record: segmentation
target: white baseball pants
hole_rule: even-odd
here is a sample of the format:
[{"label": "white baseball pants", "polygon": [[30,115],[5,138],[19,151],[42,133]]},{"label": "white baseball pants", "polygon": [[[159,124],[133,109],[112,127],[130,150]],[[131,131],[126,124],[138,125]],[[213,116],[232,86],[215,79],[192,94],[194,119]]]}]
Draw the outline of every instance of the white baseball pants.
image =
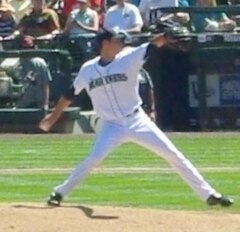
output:
[{"label": "white baseball pants", "polygon": [[204,179],[197,170],[172,143],[166,136],[148,117],[142,109],[136,113],[119,121],[105,121],[102,123],[102,127],[98,134],[95,144],[90,153],[83,162],[79,164],[64,183],[54,188],[54,191],[64,196],[67,194],[88,175],[93,168],[100,164],[113,149],[124,142],[131,141],[138,143],[138,144],[147,148],[166,160],[183,179],[199,196],[202,200],[206,200],[211,194],[215,194],[216,192]]}]

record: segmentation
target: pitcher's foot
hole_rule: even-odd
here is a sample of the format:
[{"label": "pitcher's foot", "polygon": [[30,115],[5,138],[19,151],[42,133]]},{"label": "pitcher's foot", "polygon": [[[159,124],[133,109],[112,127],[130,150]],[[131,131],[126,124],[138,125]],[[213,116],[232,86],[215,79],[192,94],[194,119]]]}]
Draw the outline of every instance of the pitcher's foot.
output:
[{"label": "pitcher's foot", "polygon": [[52,192],[47,201],[47,203],[49,206],[53,206],[57,207],[55,206],[60,206],[61,202],[63,197],[58,193]]},{"label": "pitcher's foot", "polygon": [[226,196],[224,196],[220,194],[213,194],[212,196],[211,194],[207,200],[207,204],[211,206],[216,205],[220,205],[224,207],[228,207],[232,205],[234,202],[235,201],[231,198]]}]

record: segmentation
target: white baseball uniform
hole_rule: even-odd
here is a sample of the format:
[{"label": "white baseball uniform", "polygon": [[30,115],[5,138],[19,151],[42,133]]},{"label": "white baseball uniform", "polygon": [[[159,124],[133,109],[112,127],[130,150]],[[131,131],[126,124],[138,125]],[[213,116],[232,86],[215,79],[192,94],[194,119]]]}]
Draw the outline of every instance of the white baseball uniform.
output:
[{"label": "white baseball uniform", "polygon": [[78,165],[66,181],[62,184],[54,188],[54,192],[61,194],[63,196],[67,194],[90,173],[93,168],[101,163],[112,150],[124,142],[128,141],[132,141],[144,146],[169,162],[169,163],[188,184],[200,197],[201,199],[206,200],[212,194],[217,193],[203,178],[196,169],[172,143],[165,135],[149,118],[140,107],[141,101],[138,92],[138,73],[143,63],[147,48],[149,44],[145,43],[138,47],[123,50],[118,54],[112,62],[104,66],[99,63],[100,57],[95,58],[85,63],[82,67],[74,82],[75,94],[79,94],[84,87],[91,98],[95,110],[102,119],[103,123],[91,152],[87,158]]}]

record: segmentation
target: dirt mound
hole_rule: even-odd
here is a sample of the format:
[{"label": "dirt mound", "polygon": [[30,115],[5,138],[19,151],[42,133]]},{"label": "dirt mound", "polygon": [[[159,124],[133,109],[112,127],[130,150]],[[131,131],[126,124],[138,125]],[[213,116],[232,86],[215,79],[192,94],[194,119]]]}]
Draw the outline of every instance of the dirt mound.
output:
[{"label": "dirt mound", "polygon": [[145,209],[122,208],[116,207],[82,206],[65,205],[58,208],[50,208],[42,204],[24,204],[4,204],[0,205],[0,231],[7,232],[88,232],[157,232],[161,231],[166,232],[240,232],[240,215],[214,211],[204,212],[176,211]]}]

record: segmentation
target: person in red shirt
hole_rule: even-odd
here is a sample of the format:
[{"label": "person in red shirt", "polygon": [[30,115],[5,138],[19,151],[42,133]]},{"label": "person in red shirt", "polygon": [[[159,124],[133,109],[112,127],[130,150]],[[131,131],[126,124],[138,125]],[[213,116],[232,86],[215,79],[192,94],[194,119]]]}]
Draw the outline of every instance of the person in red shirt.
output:
[{"label": "person in red shirt", "polygon": [[[72,11],[77,3],[77,1],[75,0],[63,0],[63,9],[62,14],[67,17],[70,12]],[[95,11],[96,9],[97,8],[101,7],[102,3],[102,0],[91,0],[89,1],[90,3],[90,7],[94,9]]]},{"label": "person in red shirt", "polygon": [[98,13],[99,21],[99,26],[102,27],[104,18],[104,11],[105,11],[103,3],[105,1],[99,0],[89,0],[90,6],[90,7]]},{"label": "person in red shirt", "polygon": [[76,0],[64,0],[63,3],[63,8],[62,12],[63,16],[67,17],[70,12],[72,11],[77,2]]},{"label": "person in red shirt", "polygon": [[[77,0],[63,0],[63,4],[62,15],[64,18],[66,20],[70,12],[74,9],[77,4]],[[92,0],[88,1],[90,2],[90,7],[98,12],[99,16],[101,16],[102,12],[102,0]]]}]

